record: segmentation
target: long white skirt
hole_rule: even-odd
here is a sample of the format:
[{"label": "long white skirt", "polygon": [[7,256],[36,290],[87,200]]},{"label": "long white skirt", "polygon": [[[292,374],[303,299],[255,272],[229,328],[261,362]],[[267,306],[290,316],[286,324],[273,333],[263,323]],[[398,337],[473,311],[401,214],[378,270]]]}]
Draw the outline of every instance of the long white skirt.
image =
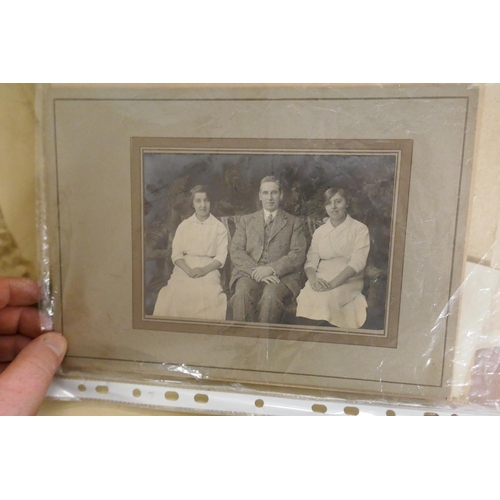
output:
[{"label": "long white skirt", "polygon": [[[160,290],[152,316],[203,320],[222,321],[226,320],[227,298],[222,289],[219,270],[215,270],[200,278],[190,278],[180,267],[174,266],[173,272],[167,285]],[[184,256],[185,261],[190,268],[203,267],[211,262],[213,258],[198,256]]]},{"label": "long white skirt", "polygon": [[[312,289],[308,281],[297,298],[297,316],[320,321],[326,321],[335,326],[342,328],[356,329],[361,327],[366,322],[366,314],[367,302],[362,293],[364,282],[362,277],[357,277],[332,290],[324,292],[317,292]],[[330,281],[338,275],[346,266],[345,258],[321,260],[317,272],[317,277]]]}]

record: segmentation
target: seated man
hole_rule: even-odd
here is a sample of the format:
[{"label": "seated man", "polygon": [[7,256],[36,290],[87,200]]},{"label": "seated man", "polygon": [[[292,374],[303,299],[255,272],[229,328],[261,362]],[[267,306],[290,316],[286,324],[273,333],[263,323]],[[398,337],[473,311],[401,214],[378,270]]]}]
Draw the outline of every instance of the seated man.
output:
[{"label": "seated man", "polygon": [[286,305],[298,295],[302,282],[303,267],[305,262],[307,242],[302,221],[279,208],[283,195],[279,181],[271,175],[261,180],[259,196],[263,209],[255,213],[241,217],[237,225],[230,249],[230,254],[233,265],[230,287],[234,292],[231,301],[234,321],[273,323],[281,323]]}]

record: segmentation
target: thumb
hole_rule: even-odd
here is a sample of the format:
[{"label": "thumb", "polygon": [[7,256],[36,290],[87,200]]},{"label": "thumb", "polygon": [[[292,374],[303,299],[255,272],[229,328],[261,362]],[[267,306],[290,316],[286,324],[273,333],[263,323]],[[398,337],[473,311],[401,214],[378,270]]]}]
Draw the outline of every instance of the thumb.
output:
[{"label": "thumb", "polygon": [[51,382],[66,353],[67,345],[65,338],[59,333],[46,333],[33,340],[20,352],[16,358],[0,376],[0,415],[35,415],[43,401],[44,397]]}]

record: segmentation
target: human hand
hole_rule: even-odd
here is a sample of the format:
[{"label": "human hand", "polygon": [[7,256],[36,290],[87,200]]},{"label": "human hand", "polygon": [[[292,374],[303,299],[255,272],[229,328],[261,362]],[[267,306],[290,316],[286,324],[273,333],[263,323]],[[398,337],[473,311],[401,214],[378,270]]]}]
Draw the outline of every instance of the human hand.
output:
[{"label": "human hand", "polygon": [[280,283],[280,281],[279,277],[275,275],[270,275],[272,276],[268,276],[262,279],[261,281],[266,283],[269,284],[276,284]]},{"label": "human hand", "polygon": [[329,291],[334,289],[340,286],[336,281],[335,279],[329,282],[323,280],[326,286],[322,289],[318,291],[322,292]]},{"label": "human hand", "polygon": [[317,291],[321,292],[319,293],[328,291],[332,290],[332,287],[330,285],[327,285],[327,287],[322,288],[319,290]]},{"label": "human hand", "polygon": [[182,268],[186,274],[190,277],[193,277],[193,269],[186,265],[183,267]]},{"label": "human hand", "polygon": [[310,280],[310,284],[312,289],[317,292],[322,292],[330,290],[330,284],[325,280],[321,278],[315,278]]},{"label": "human hand", "polygon": [[263,278],[270,276],[274,274],[274,272],[272,268],[268,266],[259,266],[252,272],[252,276],[251,276],[254,281],[259,282],[263,280]]},{"label": "human hand", "polygon": [[198,267],[194,268],[191,271],[190,277],[193,278],[197,278],[202,277],[206,275],[206,271],[202,268]]},{"label": "human hand", "polygon": [[35,415],[43,401],[45,395],[54,375],[61,363],[67,348],[67,342],[61,334],[51,332],[42,334],[40,324],[39,313],[36,307],[30,307],[39,301],[39,292],[36,283],[28,279],[0,277],[0,415]]}]

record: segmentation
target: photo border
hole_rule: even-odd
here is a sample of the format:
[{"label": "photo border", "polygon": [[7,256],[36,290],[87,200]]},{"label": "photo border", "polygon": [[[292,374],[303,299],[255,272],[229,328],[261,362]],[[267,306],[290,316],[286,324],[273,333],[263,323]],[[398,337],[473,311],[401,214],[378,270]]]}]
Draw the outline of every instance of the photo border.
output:
[{"label": "photo border", "polygon": [[[252,337],[311,342],[335,343],[379,347],[396,348],[397,344],[404,259],[404,250],[410,185],[413,139],[382,140],[376,139],[355,140],[307,139],[241,139],[132,137],[130,142],[131,148],[131,166],[133,286],[132,323],[134,329],[184,333]],[[143,157],[144,153],[229,154],[243,154],[378,155],[396,155],[396,169],[394,183],[390,246],[388,268],[384,330],[380,331],[358,329],[352,330],[335,327],[316,327],[297,325],[279,325],[226,321],[220,322],[183,319],[154,318],[145,314],[144,266],[145,262],[144,237],[144,172]]]}]

